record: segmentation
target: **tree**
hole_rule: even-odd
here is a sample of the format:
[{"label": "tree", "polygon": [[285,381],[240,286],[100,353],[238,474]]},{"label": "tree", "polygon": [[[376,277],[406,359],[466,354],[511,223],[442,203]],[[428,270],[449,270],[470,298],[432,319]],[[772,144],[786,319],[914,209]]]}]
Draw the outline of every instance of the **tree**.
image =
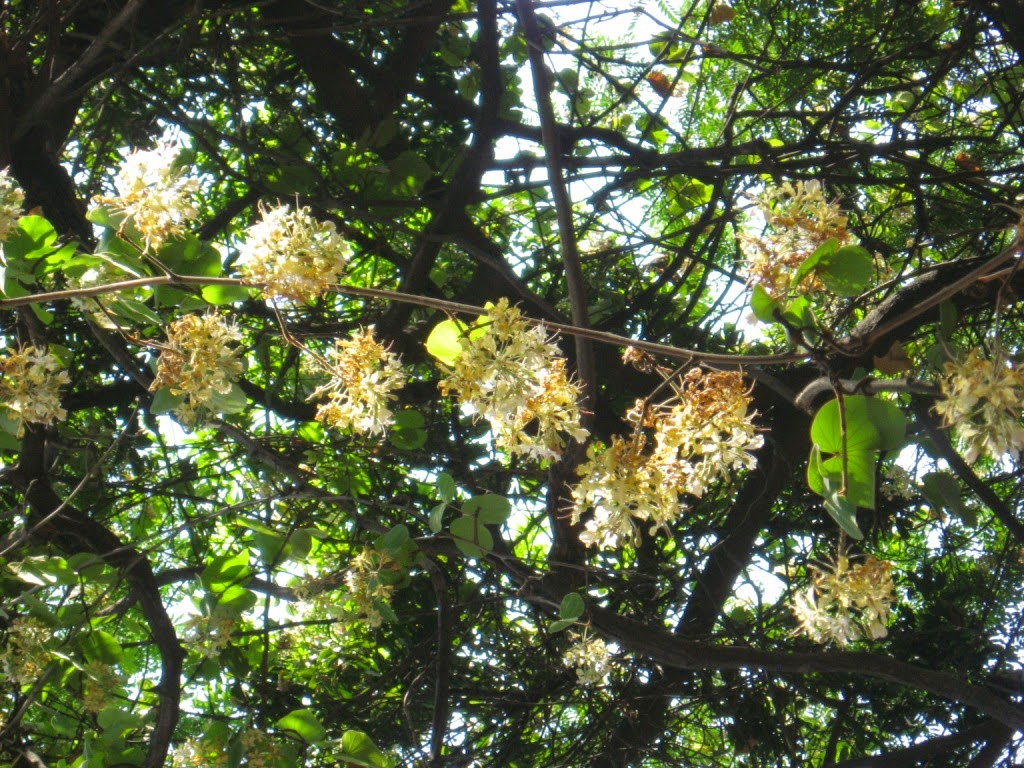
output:
[{"label": "tree", "polygon": [[732,766],[1013,766],[1024,725],[1018,652],[1024,561],[1020,452],[1024,448],[1019,200],[1024,29],[1010,4],[994,0],[818,3],[760,0],[741,3],[444,2],[10,2],[4,5],[0,142],[3,252],[0,447],[2,454],[2,756],[10,766]]}]

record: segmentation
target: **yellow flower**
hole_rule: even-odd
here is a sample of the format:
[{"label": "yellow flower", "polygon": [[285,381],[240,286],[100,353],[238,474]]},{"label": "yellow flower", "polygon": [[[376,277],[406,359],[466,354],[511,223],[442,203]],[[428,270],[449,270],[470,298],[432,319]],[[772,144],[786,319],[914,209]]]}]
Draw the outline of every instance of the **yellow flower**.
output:
[{"label": "yellow flower", "polygon": [[[581,479],[573,491],[572,521],[578,524],[588,510],[592,511],[579,538],[589,546],[616,547],[635,537],[634,522],[649,523],[651,533],[678,518],[684,509],[680,495],[702,496],[708,486],[756,463],[751,451],[761,446],[764,438],[757,433],[748,410],[750,398],[743,385],[741,373],[706,373],[696,368],[688,372],[670,400],[653,407],[640,400],[627,418],[637,426],[630,441],[613,436],[611,446],[602,451],[596,445],[588,449],[588,461],[578,468]],[[645,429],[652,434],[654,446],[649,452]]]},{"label": "yellow flower", "polygon": [[169,756],[171,768],[221,768],[229,764],[229,755],[226,745],[218,745],[207,739],[193,738],[176,745]]},{"label": "yellow flower", "polygon": [[1008,359],[1004,350],[997,347],[990,358],[984,357],[978,348],[973,348],[962,362],[950,362],[945,365],[946,375],[941,383],[942,398],[935,407],[946,427],[955,428],[960,438],[966,445],[965,460],[970,463],[983,454],[997,460],[1008,454],[1017,459],[1024,448],[1024,427],[1020,424],[1024,405],[1024,373]]},{"label": "yellow flower", "polygon": [[69,383],[70,379],[60,362],[53,356],[37,349],[33,346],[28,346],[16,351],[8,350],[6,358],[0,360],[0,404],[4,407],[6,417],[16,425],[16,435],[20,438],[24,433],[24,424],[28,422],[48,424],[65,419],[68,413],[60,405],[60,388]]},{"label": "yellow flower", "polygon": [[49,649],[53,636],[52,629],[33,617],[19,616],[12,621],[7,629],[6,645],[3,649],[0,657],[4,674],[11,680],[20,685],[30,685],[35,683],[46,670],[52,661]]},{"label": "yellow flower", "polygon": [[118,675],[112,666],[99,660],[93,660],[86,663],[83,672],[83,705],[86,711],[93,713],[98,713],[104,709],[109,701],[112,693],[121,687],[124,681],[122,677]]},{"label": "yellow flower", "polygon": [[[820,246],[831,238],[835,238],[841,246],[855,242],[847,229],[847,219],[836,203],[826,200],[821,182],[815,181],[799,181],[795,184],[788,182],[768,190],[755,199],[768,227],[768,232],[759,235],[741,234],[740,239],[747,261],[748,284],[759,284],[773,297],[781,297],[790,291],[793,276],[800,264]],[[820,287],[815,278],[810,276],[799,285],[797,290],[816,290]]]},{"label": "yellow flower", "polygon": [[579,387],[568,376],[565,360],[542,326],[534,325],[525,320],[518,309],[503,298],[497,304],[487,305],[487,313],[476,332],[467,334],[460,339],[461,352],[439,385],[443,394],[455,393],[460,403],[472,409],[475,418],[488,420],[497,446],[511,454],[541,459],[557,459],[566,445],[565,435],[582,443],[589,433],[580,426]]},{"label": "yellow flower", "polygon": [[812,585],[807,591],[796,596],[791,607],[800,624],[794,634],[804,634],[815,643],[834,642],[841,646],[859,639],[880,639],[886,637],[891,604],[895,598],[895,590],[891,575],[892,565],[868,555],[861,563],[851,566],[849,558],[841,553],[832,567],[809,566],[812,573]]},{"label": "yellow flower", "polygon": [[269,210],[261,208],[262,220],[248,229],[241,249],[239,268],[245,282],[263,286],[264,294],[308,303],[324,293],[342,274],[351,252],[350,245],[337,233],[333,222],[320,222],[314,219],[305,207],[292,211],[287,205]]},{"label": "yellow flower", "polygon": [[127,156],[114,180],[117,196],[110,198],[99,198],[97,202],[110,205],[124,212],[143,237],[145,248],[158,249],[167,239],[185,234],[185,224],[199,215],[193,197],[198,189],[198,180],[184,177],[182,169],[178,165],[179,152],[173,145],[163,144],[153,150],[133,152]]},{"label": "yellow flower", "polygon": [[285,756],[283,751],[273,738],[264,732],[253,729],[249,729],[243,733],[240,739],[246,759],[244,765],[248,768],[271,768],[282,765]]},{"label": "yellow flower", "polygon": [[606,643],[599,638],[584,636],[576,638],[576,642],[566,652],[563,657],[564,664],[569,667],[575,667],[579,685],[598,685],[605,679],[614,666],[610,651]]},{"label": "yellow flower", "polygon": [[399,570],[398,564],[385,552],[366,547],[350,561],[345,578],[347,592],[341,600],[351,602],[355,609],[352,613],[355,620],[363,621],[370,627],[379,627],[386,618],[381,609],[389,605],[395,588],[392,578]]},{"label": "yellow flower", "polygon": [[227,323],[217,314],[186,315],[173,322],[168,330],[166,343],[162,345],[156,376],[150,388],[152,392],[166,386],[173,395],[184,395],[186,400],[179,412],[187,417],[194,416],[197,410],[206,406],[215,394],[228,394],[243,368],[237,349],[228,345],[242,337],[237,326]]},{"label": "yellow flower", "polygon": [[360,434],[373,435],[383,433],[394,420],[388,404],[396,398],[395,392],[405,386],[407,377],[397,356],[375,340],[374,329],[358,329],[349,340],[337,340],[327,359],[320,362],[320,367],[330,374],[331,380],[316,390],[309,399],[327,398],[319,407],[316,416],[317,420],[340,429],[349,428]]},{"label": "yellow flower", "polygon": [[650,523],[652,530],[677,518],[683,512],[678,490],[643,453],[644,442],[639,435],[628,441],[613,435],[610,447],[602,449],[599,443],[588,447],[588,460],[578,470],[582,480],[572,489],[573,505],[571,516],[573,524],[578,524],[588,509],[592,510],[579,539],[588,546],[617,547],[636,539],[635,521]]},{"label": "yellow flower", "polygon": [[231,644],[232,636],[239,623],[237,616],[221,609],[214,609],[212,615],[192,615],[185,621],[186,635],[183,639],[191,645],[193,650],[204,658],[213,658],[217,656]]}]

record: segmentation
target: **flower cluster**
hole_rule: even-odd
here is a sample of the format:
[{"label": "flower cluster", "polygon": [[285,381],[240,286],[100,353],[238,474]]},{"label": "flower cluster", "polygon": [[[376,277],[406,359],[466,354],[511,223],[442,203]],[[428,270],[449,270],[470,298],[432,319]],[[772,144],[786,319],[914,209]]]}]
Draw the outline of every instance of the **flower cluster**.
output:
[{"label": "flower cluster", "polygon": [[233,633],[239,624],[236,616],[222,610],[215,609],[212,615],[194,615],[188,618],[185,623],[186,633],[193,650],[204,658],[214,658],[230,645]]},{"label": "flower cluster", "polygon": [[[821,183],[817,181],[799,181],[795,184],[788,182],[768,190],[755,199],[772,234],[740,235],[747,260],[748,283],[761,285],[772,297],[781,297],[791,289],[792,279],[799,265],[820,246],[831,238],[835,238],[841,246],[853,243],[853,239],[847,228],[847,219],[836,203],[827,200]],[[808,276],[799,288],[805,290],[813,290],[819,287],[814,276]]]},{"label": "flower cluster", "polygon": [[882,481],[879,490],[883,497],[890,501],[908,501],[914,499],[918,494],[916,484],[908,471],[900,465],[894,463],[882,469]]},{"label": "flower cluster", "polygon": [[[356,622],[374,628],[395,617],[390,608],[390,601],[403,572],[399,564],[386,552],[366,547],[353,557],[345,571],[308,577],[295,588],[296,596],[312,610],[310,614],[334,620],[343,630]],[[340,595],[335,591],[343,586],[344,590]]]},{"label": "flower cluster", "polygon": [[489,421],[497,447],[512,454],[542,459],[557,459],[566,445],[565,434],[581,443],[587,438],[588,432],[580,426],[579,387],[569,379],[565,360],[542,326],[532,324],[522,317],[520,311],[503,298],[496,304],[489,304],[480,326],[460,339],[461,351],[439,386],[443,394],[455,393],[460,403],[469,407],[476,417]]},{"label": "flower cluster", "polygon": [[66,418],[68,412],[60,406],[60,388],[70,382],[69,376],[55,357],[32,346],[27,346],[17,351],[9,350],[6,357],[0,360],[0,404],[19,438],[24,435],[24,424],[28,422],[47,424]]},{"label": "flower cluster", "polygon": [[52,630],[36,618],[20,616],[12,621],[6,631],[6,644],[0,656],[3,672],[7,679],[15,682],[20,685],[31,685],[39,679],[52,661],[49,648],[52,637]]},{"label": "flower cluster", "polygon": [[145,247],[157,249],[167,240],[184,234],[186,223],[199,215],[193,197],[199,186],[197,180],[184,177],[183,172],[178,163],[180,151],[171,144],[163,144],[153,150],[133,152],[127,156],[114,180],[117,196],[112,198],[101,198],[97,202],[109,205],[124,212],[143,238]]},{"label": "flower cluster", "polygon": [[358,434],[374,435],[383,433],[394,420],[388,405],[396,398],[395,392],[405,386],[407,377],[397,356],[375,339],[374,329],[358,329],[349,340],[337,340],[327,359],[321,359],[320,365],[331,377],[331,381],[315,390],[310,399],[327,398],[318,406],[316,420],[340,429],[350,428]]},{"label": "flower cluster", "polygon": [[22,205],[24,201],[24,193],[14,180],[10,176],[7,169],[0,170],[0,241],[5,240],[15,228],[22,213]]},{"label": "flower cluster", "polygon": [[576,638],[576,642],[567,650],[563,657],[564,664],[569,667],[575,667],[578,681],[582,685],[599,685],[606,677],[614,666],[610,651],[606,643],[599,638],[584,636]]},{"label": "flower cluster", "polygon": [[98,713],[106,707],[112,694],[123,685],[124,680],[114,669],[110,664],[97,660],[93,660],[86,663],[83,670],[83,705],[86,711],[93,713]]},{"label": "flower cluster", "polygon": [[942,398],[935,407],[946,427],[954,427],[966,447],[964,458],[970,463],[983,454],[997,460],[1007,454],[1017,459],[1024,448],[1024,428],[1021,423],[1024,406],[1024,372],[1007,359],[1003,349],[996,349],[991,358],[984,357],[978,349],[974,347],[962,362],[950,362],[945,365],[946,375],[941,384]]},{"label": "flower cluster", "polygon": [[245,282],[262,286],[266,295],[286,298],[299,302],[309,303],[322,294],[337,281],[344,269],[351,252],[350,246],[337,232],[333,222],[320,222],[313,218],[305,207],[293,211],[289,206],[282,206],[269,210],[261,208],[262,220],[248,229],[240,251],[239,269]]},{"label": "flower cluster", "polygon": [[712,483],[728,477],[737,470],[753,468],[755,459],[751,452],[763,444],[763,438],[755,429],[749,409],[750,398],[739,372],[704,372],[697,367],[688,372],[669,401],[650,408],[642,401],[628,414],[636,428],[630,440],[613,437],[611,446],[603,450],[591,445],[587,461],[578,469],[581,479],[573,491],[572,522],[578,523],[588,509],[593,511],[580,537],[586,545],[615,547],[635,535],[635,520],[650,524],[651,531],[676,519],[682,513],[681,493],[701,497]]},{"label": "flower cluster", "polygon": [[217,394],[225,395],[231,391],[233,383],[243,370],[237,349],[228,345],[242,337],[236,325],[226,323],[219,314],[186,315],[173,322],[168,329],[167,340],[161,347],[156,376],[150,388],[152,392],[166,386],[173,395],[184,395],[186,399],[180,411],[182,417],[191,418]]},{"label": "flower cluster", "polygon": [[244,765],[248,768],[274,768],[283,764],[285,756],[279,744],[270,736],[264,732],[253,729],[249,729],[243,733],[240,739],[246,758]]},{"label": "flower cluster", "polygon": [[170,756],[170,768],[221,768],[229,764],[229,755],[227,749],[207,739],[191,738],[177,745]]},{"label": "flower cluster", "polygon": [[886,637],[891,603],[896,598],[891,574],[892,564],[869,556],[852,567],[847,555],[841,553],[836,563],[828,567],[811,566],[813,584],[805,592],[798,594],[793,601],[792,611],[801,624],[794,634],[804,633],[814,642],[822,644],[835,641],[840,647],[858,639],[880,639]]},{"label": "flower cluster", "polygon": [[370,548],[365,548],[350,561],[345,580],[347,591],[341,602],[350,602],[354,607],[354,618],[364,622],[371,627],[379,627],[386,618],[385,612],[390,613],[390,601],[395,588],[394,579],[399,570],[399,566],[387,553]]},{"label": "flower cluster", "polygon": [[614,435],[608,448],[595,443],[588,447],[588,461],[580,467],[581,480],[572,491],[574,503],[572,514],[573,524],[578,523],[586,509],[594,510],[580,535],[580,540],[588,546],[616,547],[635,538],[636,532],[634,520],[648,522],[655,528],[676,518],[681,512],[678,490],[668,482],[657,466],[649,462],[644,450],[645,441],[641,433],[628,440]]}]

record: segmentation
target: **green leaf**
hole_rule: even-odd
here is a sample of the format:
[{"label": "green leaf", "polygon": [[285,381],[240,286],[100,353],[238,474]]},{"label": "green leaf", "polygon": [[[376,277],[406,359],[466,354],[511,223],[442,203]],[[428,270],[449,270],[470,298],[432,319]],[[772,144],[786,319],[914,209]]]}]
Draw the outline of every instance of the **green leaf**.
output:
[{"label": "green leaf", "polygon": [[[906,434],[906,417],[898,407],[889,401],[861,395],[848,395],[843,398],[846,416],[846,449],[851,452],[857,452],[877,450],[884,451],[896,449],[902,445]],[[832,400],[821,407],[814,418],[811,428],[811,438],[823,453],[840,453],[844,447],[840,419],[839,400]]]},{"label": "green leaf", "polygon": [[235,584],[228,587],[218,594],[208,595],[209,599],[207,604],[211,612],[216,610],[222,613],[226,613],[236,617],[240,617],[254,606],[258,600],[256,593],[239,585]]},{"label": "green leaf", "polygon": [[506,522],[511,512],[511,504],[505,497],[495,494],[485,494],[471,498],[462,505],[462,514],[474,516],[483,524],[499,525]]},{"label": "green leaf", "polygon": [[462,516],[452,521],[451,531],[455,544],[463,554],[472,559],[478,559],[484,556],[486,552],[492,549],[494,544],[492,533],[474,516]]},{"label": "green leaf", "polygon": [[291,547],[290,559],[297,561],[304,561],[308,556],[312,547],[313,536],[308,528],[297,528],[290,533],[288,540]]},{"label": "green leaf", "polygon": [[285,553],[286,545],[286,538],[282,534],[272,531],[255,531],[252,536],[253,544],[260,554],[260,559],[265,567],[269,567],[286,559]]},{"label": "green leaf", "polygon": [[445,502],[450,503],[454,501],[456,497],[457,489],[454,479],[447,473],[441,471],[436,478],[436,485],[439,498]]},{"label": "green leaf", "polygon": [[406,150],[401,153],[393,160],[388,163],[388,167],[393,188],[400,193],[414,194],[420,190],[423,184],[434,175],[432,168],[423,158],[414,151]]},{"label": "green leaf", "polygon": [[584,611],[585,607],[584,601],[580,594],[576,592],[570,592],[565,595],[562,600],[560,605],[559,614],[563,619],[574,621],[580,617]]},{"label": "green leaf", "polygon": [[817,268],[822,259],[835,253],[839,246],[839,241],[834,237],[829,239],[818,247],[815,251],[802,262],[794,274],[791,283],[793,287],[798,286],[805,277]]},{"label": "green leaf", "polygon": [[319,175],[312,167],[305,165],[290,164],[276,166],[265,176],[264,180],[269,190],[277,194],[286,195],[305,194],[312,190],[320,179]]},{"label": "green leaf", "polygon": [[202,583],[206,589],[212,592],[222,592],[230,586],[246,582],[252,574],[252,570],[249,564],[251,555],[248,549],[244,549],[235,555],[214,557],[204,569],[200,577]]},{"label": "green leaf", "polygon": [[9,441],[5,447],[12,450],[20,449],[20,442],[17,438],[18,433],[23,428],[23,423],[19,415],[14,411],[3,405],[0,409],[0,428],[8,437],[13,438],[13,444]]},{"label": "green leaf", "polygon": [[558,633],[577,623],[575,619],[560,619],[551,623],[547,630],[551,633]]},{"label": "green leaf", "polygon": [[816,274],[828,290],[840,296],[856,296],[871,284],[874,274],[874,263],[871,254],[865,249],[856,245],[847,245],[827,255],[822,256],[816,268]]},{"label": "green leaf", "polygon": [[395,423],[389,434],[389,440],[393,446],[401,450],[416,450],[423,447],[427,440],[427,431],[423,428],[424,418],[421,413],[413,409],[405,409],[395,414],[394,419]]},{"label": "green leaf", "polygon": [[208,285],[202,288],[201,293],[204,300],[210,304],[215,306],[243,302],[247,300],[252,294],[252,290],[241,286],[221,285]]},{"label": "green leaf", "polygon": [[462,352],[462,346],[460,340],[469,327],[458,320],[448,319],[437,324],[427,338],[426,345],[427,352],[447,366],[453,365]]},{"label": "green leaf", "polygon": [[127,217],[124,212],[110,205],[100,205],[90,209],[85,216],[87,220],[99,226],[116,232]]},{"label": "green leaf", "polygon": [[144,303],[124,296],[112,296],[107,300],[106,305],[111,312],[119,317],[144,325],[162,326],[163,320]]},{"label": "green leaf", "polygon": [[214,412],[224,414],[231,414],[243,412],[248,404],[248,399],[245,393],[237,383],[233,383],[231,389],[228,393],[213,392],[205,406]]},{"label": "green leaf", "polygon": [[428,524],[430,530],[435,534],[440,532],[443,527],[443,515],[447,507],[446,503],[442,502],[433,508],[429,517]]},{"label": "green leaf", "polygon": [[306,422],[302,424],[297,428],[296,433],[301,439],[311,443],[322,443],[326,436],[323,426],[320,422],[312,421],[314,422]]},{"label": "green leaf", "polygon": [[158,261],[179,274],[213,277],[219,276],[223,273],[221,253],[211,243],[201,240],[194,235],[188,234],[183,237],[168,242],[161,247],[154,256]]},{"label": "green leaf", "polygon": [[765,323],[775,323],[777,320],[775,313],[781,309],[779,303],[769,295],[764,287],[759,284],[753,286],[750,304],[751,309],[758,320]]},{"label": "green leaf", "polygon": [[169,387],[162,387],[155,392],[149,409],[152,414],[159,414],[168,413],[181,407],[185,401],[185,396],[182,394],[172,394]]},{"label": "green leaf", "polygon": [[940,325],[941,335],[947,340],[951,338],[956,328],[958,320],[958,313],[955,304],[951,301],[947,300],[939,303]]},{"label": "green leaf", "polygon": [[123,649],[114,636],[102,630],[94,630],[84,638],[81,645],[83,654],[87,660],[94,660],[109,664],[114,664],[120,661],[123,655]]},{"label": "green leaf", "polygon": [[815,327],[815,323],[810,300],[805,296],[801,295],[792,301],[783,311],[783,317],[792,327],[800,329],[807,329]]},{"label": "green leaf", "polygon": [[975,527],[977,523],[977,513],[964,503],[959,481],[950,471],[934,471],[928,473],[921,478],[922,492],[933,508],[938,511],[945,510],[953,514],[969,527]]},{"label": "green leaf", "polygon": [[22,581],[29,584],[46,587],[58,584],[69,586],[77,584],[78,578],[65,559],[58,556],[47,556],[43,555],[27,557],[19,561],[10,562],[7,567]]},{"label": "green leaf", "polygon": [[373,742],[368,735],[363,732],[354,730],[346,730],[341,739],[341,746],[344,753],[340,758],[350,762],[354,761],[367,768],[388,768],[388,760]]},{"label": "green leaf", "polygon": [[824,471],[822,467],[823,462],[820,448],[816,445],[812,445],[807,467],[807,480],[810,490],[819,495],[824,496],[825,492],[824,483]]},{"label": "green leaf", "polygon": [[864,537],[857,524],[855,516],[857,507],[839,495],[839,482],[829,478],[824,478],[825,492],[823,505],[827,512],[846,533],[852,538],[860,541]]},{"label": "green leaf", "polygon": [[276,729],[294,732],[307,744],[316,744],[322,741],[326,735],[326,731],[312,711],[306,708],[293,711],[281,718],[275,725]]},{"label": "green leaf", "polygon": [[677,214],[682,213],[703,205],[710,201],[714,190],[713,186],[704,183],[695,178],[679,177],[673,177],[666,182],[666,192],[670,202],[670,211]]},{"label": "green leaf", "polygon": [[375,542],[375,548],[379,550],[384,550],[393,553],[399,551],[410,538],[409,529],[403,524],[398,524],[393,527],[386,533],[378,537]]},{"label": "green leaf", "polygon": [[[849,451],[847,455],[847,471],[845,499],[856,506],[875,509],[875,470],[878,457],[878,451]],[[838,455],[822,462],[822,473],[824,477],[842,484],[842,457]]]}]

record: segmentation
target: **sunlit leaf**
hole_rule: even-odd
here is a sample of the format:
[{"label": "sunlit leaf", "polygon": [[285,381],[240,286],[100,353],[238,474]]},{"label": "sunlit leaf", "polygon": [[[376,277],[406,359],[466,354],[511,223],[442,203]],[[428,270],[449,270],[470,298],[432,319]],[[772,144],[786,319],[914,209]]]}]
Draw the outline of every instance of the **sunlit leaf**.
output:
[{"label": "sunlit leaf", "polygon": [[462,352],[460,340],[467,329],[466,325],[456,320],[448,319],[437,324],[427,338],[426,345],[427,352],[446,365],[453,365]]},{"label": "sunlit leaf", "polygon": [[[846,395],[843,399],[846,422],[845,446],[848,451],[855,452],[892,450],[901,446],[906,435],[906,417],[900,408],[887,400],[861,395]],[[843,431],[841,427],[839,400],[832,400],[821,407],[812,422],[811,439],[825,453],[839,453],[843,448]]]},{"label": "sunlit leaf", "polygon": [[277,721],[275,727],[281,730],[293,732],[308,744],[316,744],[322,741],[326,735],[326,730],[313,712],[305,708],[292,711]]},{"label": "sunlit leaf", "polygon": [[856,296],[867,288],[872,282],[874,275],[874,263],[871,254],[862,247],[855,245],[847,245],[833,252],[822,256],[815,269],[815,273],[829,291],[840,296]]}]

